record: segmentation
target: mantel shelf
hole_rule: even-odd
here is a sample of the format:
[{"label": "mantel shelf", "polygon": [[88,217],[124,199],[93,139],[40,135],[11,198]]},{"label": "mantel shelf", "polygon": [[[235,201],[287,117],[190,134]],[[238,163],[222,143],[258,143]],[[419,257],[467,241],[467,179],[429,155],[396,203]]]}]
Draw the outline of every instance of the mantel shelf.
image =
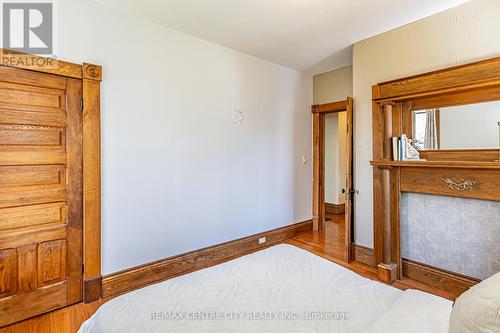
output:
[{"label": "mantel shelf", "polygon": [[375,160],[370,162],[372,166],[379,167],[411,167],[434,168],[451,168],[474,169],[489,169],[500,170],[500,162],[488,162],[466,161],[397,161],[379,160]]}]

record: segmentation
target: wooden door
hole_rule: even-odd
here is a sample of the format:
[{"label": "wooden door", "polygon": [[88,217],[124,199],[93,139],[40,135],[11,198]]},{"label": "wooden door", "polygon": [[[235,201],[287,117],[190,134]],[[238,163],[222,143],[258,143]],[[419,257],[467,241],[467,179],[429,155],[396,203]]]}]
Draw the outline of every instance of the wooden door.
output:
[{"label": "wooden door", "polygon": [[347,134],[346,143],[346,184],[345,213],[345,246],[344,257],[347,262],[351,262],[351,245],[354,241],[352,233],[353,227],[354,197],[355,191],[353,187],[353,100],[350,96],[346,101],[346,119],[347,127],[346,136]]},{"label": "wooden door", "polygon": [[82,119],[81,110],[82,84],[81,80],[0,66],[0,327],[35,315],[78,302],[82,300]]},{"label": "wooden door", "polygon": [[351,259],[351,245],[353,242],[353,237],[352,233],[353,227],[353,204],[354,200],[353,177],[353,98],[349,97],[346,100],[319,105],[312,105],[313,123],[313,203],[312,207],[313,223],[313,227],[315,231],[320,231],[324,229],[325,219],[325,206],[324,185],[325,175],[324,165],[325,143],[325,115],[331,113],[346,112],[347,133],[346,144],[346,188],[342,191],[346,194],[345,215],[345,240],[344,259],[349,263]]}]

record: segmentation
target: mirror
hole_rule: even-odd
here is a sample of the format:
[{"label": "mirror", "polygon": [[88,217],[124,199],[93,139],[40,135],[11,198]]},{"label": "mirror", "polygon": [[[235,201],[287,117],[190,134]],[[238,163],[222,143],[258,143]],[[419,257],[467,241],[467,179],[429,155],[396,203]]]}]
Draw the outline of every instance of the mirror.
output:
[{"label": "mirror", "polygon": [[472,149],[499,148],[500,123],[500,101],[448,107],[436,109],[413,111],[412,117],[413,123],[413,140],[415,147],[419,150],[456,149]]}]

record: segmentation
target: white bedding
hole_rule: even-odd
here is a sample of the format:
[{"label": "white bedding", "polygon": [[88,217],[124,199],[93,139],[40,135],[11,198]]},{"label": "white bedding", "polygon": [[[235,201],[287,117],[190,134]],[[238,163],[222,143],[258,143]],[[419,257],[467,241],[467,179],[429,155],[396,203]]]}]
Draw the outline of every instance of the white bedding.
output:
[{"label": "white bedding", "polygon": [[[212,332],[216,333],[255,332],[263,333],[272,332],[392,332],[447,333],[452,302],[415,290],[402,291],[362,277],[351,271],[304,250],[290,245],[282,244],[216,266],[172,279],[115,298],[104,304],[80,329],[79,333],[171,332],[188,333]],[[321,315],[323,319],[309,319]],[[213,317],[201,319],[201,316]]]}]

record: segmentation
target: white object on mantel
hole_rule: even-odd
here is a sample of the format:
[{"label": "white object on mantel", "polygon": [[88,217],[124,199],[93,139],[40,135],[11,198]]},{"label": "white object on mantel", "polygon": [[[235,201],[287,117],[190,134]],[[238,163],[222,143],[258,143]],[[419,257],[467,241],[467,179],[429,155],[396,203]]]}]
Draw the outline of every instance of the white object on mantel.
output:
[{"label": "white object on mantel", "polygon": [[424,161],[420,158],[420,154],[418,151],[413,145],[411,140],[404,134],[401,135],[401,140],[403,147],[403,153],[402,160],[405,161]]}]

